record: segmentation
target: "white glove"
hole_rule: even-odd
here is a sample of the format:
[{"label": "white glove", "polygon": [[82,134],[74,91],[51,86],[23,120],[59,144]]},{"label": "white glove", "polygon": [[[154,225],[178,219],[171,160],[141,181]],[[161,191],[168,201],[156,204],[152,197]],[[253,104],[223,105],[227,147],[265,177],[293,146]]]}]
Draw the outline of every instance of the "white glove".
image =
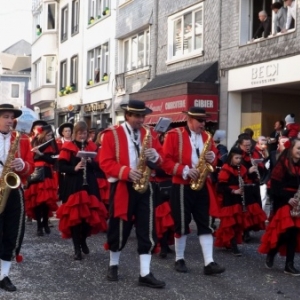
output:
[{"label": "white glove", "polygon": [[212,163],[214,161],[215,157],[215,153],[212,151],[208,151],[205,156],[205,160],[209,163]]},{"label": "white glove", "polygon": [[146,150],[145,151],[145,155],[147,159],[148,160],[154,163],[159,159],[159,156],[157,152],[154,148],[150,148]]},{"label": "white glove", "polygon": [[22,171],[24,169],[25,165],[24,161],[20,158],[16,158],[12,161],[11,165],[11,169],[12,168],[16,171]]},{"label": "white glove", "polygon": [[265,164],[265,168],[268,169],[270,168],[270,160],[268,160]]}]

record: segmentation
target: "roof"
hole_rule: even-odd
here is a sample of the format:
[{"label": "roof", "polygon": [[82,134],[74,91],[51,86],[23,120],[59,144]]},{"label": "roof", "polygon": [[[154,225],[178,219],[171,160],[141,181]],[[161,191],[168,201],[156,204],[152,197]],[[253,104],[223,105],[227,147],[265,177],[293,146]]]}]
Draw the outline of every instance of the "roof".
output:
[{"label": "roof", "polygon": [[19,56],[31,56],[31,44],[23,39],[15,43],[6,49],[2,51],[4,53],[11,54]]},{"label": "roof", "polygon": [[155,89],[169,86],[182,83],[191,82],[206,82],[215,83],[218,79],[218,62],[209,63],[195,66],[188,68],[182,69],[175,71],[156,76],[156,77],[142,88],[139,92],[151,90]]}]

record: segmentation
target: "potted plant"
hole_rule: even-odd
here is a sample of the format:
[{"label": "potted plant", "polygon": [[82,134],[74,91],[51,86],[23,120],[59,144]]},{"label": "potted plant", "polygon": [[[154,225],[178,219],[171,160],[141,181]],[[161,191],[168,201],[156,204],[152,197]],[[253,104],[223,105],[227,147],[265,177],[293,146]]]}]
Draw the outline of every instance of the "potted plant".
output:
[{"label": "potted plant", "polygon": [[107,81],[108,79],[108,74],[106,73],[104,73],[102,77],[102,81]]},{"label": "potted plant", "polygon": [[108,15],[109,15],[110,11],[109,7],[105,7],[104,11],[103,12],[103,16]]},{"label": "potted plant", "polygon": [[41,29],[40,25],[36,25],[36,29],[37,27],[36,32],[36,33],[38,36],[41,35],[42,31],[42,27]]},{"label": "potted plant", "polygon": [[91,16],[88,23],[89,25],[94,23],[95,20],[93,16]]},{"label": "potted plant", "polygon": [[100,19],[101,17],[101,15],[99,15],[98,14],[97,19]]},{"label": "potted plant", "polygon": [[62,87],[58,94],[59,94],[60,97],[64,96],[64,87]]},{"label": "potted plant", "polygon": [[91,86],[91,85],[95,84],[94,83],[92,79],[89,79],[87,83],[87,85]]}]

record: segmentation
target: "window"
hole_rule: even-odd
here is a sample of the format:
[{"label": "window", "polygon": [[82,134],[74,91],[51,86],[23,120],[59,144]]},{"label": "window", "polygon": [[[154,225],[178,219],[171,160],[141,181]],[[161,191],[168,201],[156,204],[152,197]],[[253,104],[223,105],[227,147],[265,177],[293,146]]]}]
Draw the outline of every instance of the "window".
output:
[{"label": "window", "polygon": [[123,42],[124,54],[124,72],[128,71],[133,70],[144,67],[149,65],[150,34],[148,29],[138,34],[131,37]]},{"label": "window", "polygon": [[71,59],[71,63],[70,82],[70,86],[73,87],[74,90],[77,90],[78,80],[78,56],[73,56]]},{"label": "window", "polygon": [[55,84],[55,73],[56,61],[56,57],[54,56],[47,56],[46,59],[46,84]]},{"label": "window", "polygon": [[79,0],[76,0],[72,2],[72,34],[75,34],[79,32],[79,8],[80,8],[79,4]]},{"label": "window", "polygon": [[183,57],[183,58],[199,54],[202,54],[203,46],[203,4],[201,3],[197,5],[187,9],[168,18],[168,59],[177,59]]},{"label": "window", "polygon": [[19,98],[19,84],[12,84],[11,87],[11,97],[14,98]]},{"label": "window", "polygon": [[66,40],[67,40],[68,36],[68,6],[67,6],[62,9],[61,20],[61,40],[62,42]]},{"label": "window", "polygon": [[[296,3],[291,0],[286,1],[280,0],[240,0],[240,43],[241,45],[245,44],[254,39],[267,38],[281,33],[281,29],[282,30],[286,28],[286,21],[287,11],[291,10],[294,17],[296,13]],[[279,11],[271,10],[271,4],[277,2],[281,3],[283,6]],[[264,26],[262,26],[262,22],[259,18],[259,12],[265,11],[267,15],[265,21]],[[294,29],[295,23],[292,16],[291,23],[289,29]],[[285,7],[289,1],[293,5],[289,8]]]},{"label": "window", "polygon": [[42,80],[41,75],[41,59],[39,60],[33,64],[33,89],[37,89],[37,88],[41,87]]},{"label": "window", "polygon": [[104,44],[99,46],[93,49],[88,52],[87,79],[87,85],[91,85],[95,83],[104,82],[108,80],[109,68],[109,45],[110,44],[106,43]]},{"label": "window", "polygon": [[56,28],[56,4],[54,3],[49,3],[47,6],[47,15],[48,13],[47,20],[47,30],[55,30]]},{"label": "window", "polygon": [[88,24],[92,24],[96,21],[95,20],[99,19],[104,16],[106,16],[110,14],[110,0],[89,0],[89,3]]},{"label": "window", "polygon": [[41,15],[42,11],[40,8],[40,10],[35,12],[33,16],[33,38],[34,40],[38,38],[41,34],[42,32]]},{"label": "window", "polygon": [[67,61],[65,60],[60,63],[60,90],[66,88],[67,84]]}]

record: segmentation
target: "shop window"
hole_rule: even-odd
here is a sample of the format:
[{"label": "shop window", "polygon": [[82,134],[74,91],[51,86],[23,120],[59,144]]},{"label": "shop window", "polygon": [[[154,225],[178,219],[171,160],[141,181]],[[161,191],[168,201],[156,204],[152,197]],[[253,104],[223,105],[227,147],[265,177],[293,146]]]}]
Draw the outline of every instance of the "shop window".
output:
[{"label": "shop window", "polygon": [[55,30],[56,28],[56,4],[54,3],[49,3],[47,6],[47,30]]},{"label": "shop window", "polygon": [[78,87],[77,88],[78,82],[78,56],[74,56],[71,58],[71,62],[70,79],[70,85],[73,91],[76,91]]},{"label": "shop window", "polygon": [[67,61],[65,60],[60,63],[60,90],[62,90],[67,87]]},{"label": "shop window", "polygon": [[61,16],[61,42],[67,40],[68,36],[68,5],[62,9]]},{"label": "shop window", "polygon": [[105,43],[89,51],[87,57],[88,55],[87,76],[87,85],[93,85],[101,82],[105,82],[108,81],[109,67],[109,43]]},{"label": "shop window", "polygon": [[75,34],[79,32],[79,12],[80,7],[79,4],[79,0],[76,0],[72,2],[72,34]]},{"label": "shop window", "polygon": [[50,84],[53,85],[55,84],[56,62],[56,57],[54,56],[47,56],[46,59],[46,84]]},{"label": "shop window", "polygon": [[33,66],[33,79],[32,86],[33,84],[33,89],[37,89],[37,88],[41,87],[42,83],[41,68],[41,59],[40,59],[34,63]]},{"label": "shop window", "polygon": [[150,39],[150,34],[148,29],[138,34],[133,36],[128,39],[124,40],[123,44],[124,54],[124,72],[137,69],[142,68],[149,65]]},{"label": "shop window", "polygon": [[187,58],[191,56],[202,54],[203,46],[203,3],[198,4],[198,5],[191,7],[176,14],[168,18],[168,60],[176,60],[180,58]]},{"label": "shop window", "polygon": [[[277,36],[281,34],[295,29],[296,6],[296,2],[292,0],[282,1],[284,0],[240,0],[240,43],[241,45],[249,43],[249,42],[258,41],[265,38]],[[268,19],[269,26],[266,26],[260,30],[259,29],[261,22],[258,16],[263,10],[266,14]],[[281,4],[280,12],[274,9],[271,9],[271,5],[277,2]],[[287,15],[290,15],[289,21],[284,21],[287,19]],[[290,2],[291,6],[288,8],[289,4]]]},{"label": "shop window", "polygon": [[96,21],[102,18],[102,17],[110,15],[110,0],[89,0],[88,20],[88,24],[90,25],[94,23]]},{"label": "shop window", "polygon": [[19,98],[19,84],[12,84],[11,87],[11,97],[14,98]]}]

